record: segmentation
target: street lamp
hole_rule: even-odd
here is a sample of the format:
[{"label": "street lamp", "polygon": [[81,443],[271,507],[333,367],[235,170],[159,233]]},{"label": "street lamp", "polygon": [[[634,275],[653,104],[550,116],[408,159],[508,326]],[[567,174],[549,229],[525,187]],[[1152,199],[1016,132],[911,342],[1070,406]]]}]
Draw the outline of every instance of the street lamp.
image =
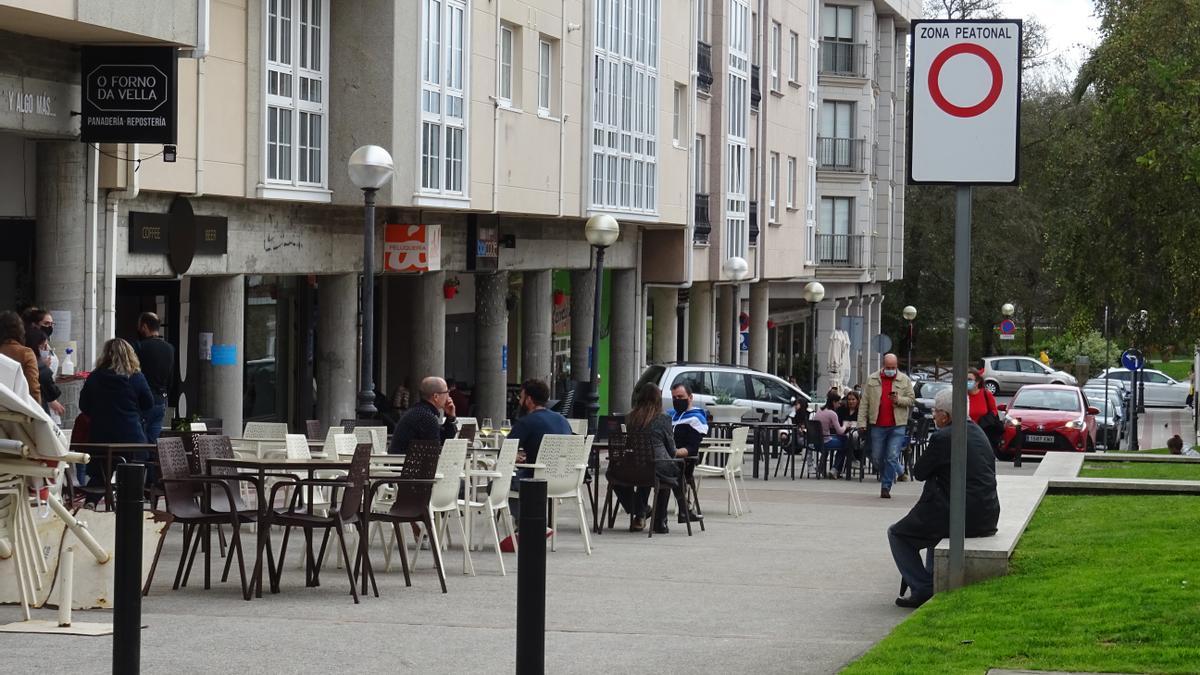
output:
[{"label": "street lamp", "polygon": [[903,318],[908,321],[908,332],[907,347],[908,351],[907,360],[907,368],[910,378],[913,372],[912,358],[914,331],[914,321],[917,315],[917,309],[911,305],[903,307],[902,314]]},{"label": "street lamp", "polygon": [[598,214],[589,218],[585,226],[585,236],[588,242],[595,250],[595,283],[590,362],[590,384],[587,402],[587,414],[589,434],[595,434],[598,427],[599,397],[599,381],[598,360],[600,345],[601,309],[603,282],[603,265],[605,249],[617,241],[620,233],[620,226],[615,218],[607,214]]},{"label": "street lamp", "polygon": [[[1001,313],[1005,320],[1011,319],[1015,312],[1015,306],[1011,303],[1004,303],[1000,309]],[[1004,353],[1007,354],[1007,350],[1000,350]],[[1004,334],[1000,335],[1003,339]],[[1009,337],[1011,337],[1010,333]]]},{"label": "street lamp", "polygon": [[811,310],[812,352],[811,367],[811,381],[810,396],[816,401],[817,363],[817,351],[818,347],[817,330],[817,304],[825,297],[825,290],[821,282],[813,281],[805,285],[803,292],[803,298],[809,303]]},{"label": "street lamp", "polygon": [[348,173],[353,184],[363,191],[365,208],[364,227],[362,291],[362,352],[358,400],[356,414],[359,419],[373,419],[378,412],[374,404],[373,360],[373,326],[374,320],[373,283],[374,271],[375,199],[377,190],[391,179],[394,169],[392,157],[384,148],[372,145],[365,145],[353,152],[348,162]]},{"label": "street lamp", "polygon": [[733,256],[723,261],[722,270],[725,276],[730,278],[735,282],[731,285],[732,297],[733,333],[731,343],[731,362],[734,366],[739,364],[740,335],[741,330],[740,319],[740,303],[739,298],[740,282],[749,277],[750,273],[748,263],[743,257]]}]

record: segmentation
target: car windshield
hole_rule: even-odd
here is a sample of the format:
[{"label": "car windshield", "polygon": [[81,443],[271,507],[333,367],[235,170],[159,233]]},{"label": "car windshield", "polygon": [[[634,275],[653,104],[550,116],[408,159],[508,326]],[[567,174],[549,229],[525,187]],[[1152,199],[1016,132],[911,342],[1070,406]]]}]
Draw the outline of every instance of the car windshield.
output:
[{"label": "car windshield", "polygon": [[941,390],[953,388],[951,383],[937,382],[926,382],[921,384],[919,395],[922,398],[934,398]]},{"label": "car windshield", "polygon": [[1012,409],[1080,412],[1080,396],[1073,391],[1042,389],[1021,389],[1013,400]]},{"label": "car windshield", "polygon": [[1084,391],[1087,396],[1088,396],[1089,404],[1098,409],[1101,416],[1108,416],[1109,414],[1108,410],[1109,406],[1107,401],[1103,398],[1102,394]]}]

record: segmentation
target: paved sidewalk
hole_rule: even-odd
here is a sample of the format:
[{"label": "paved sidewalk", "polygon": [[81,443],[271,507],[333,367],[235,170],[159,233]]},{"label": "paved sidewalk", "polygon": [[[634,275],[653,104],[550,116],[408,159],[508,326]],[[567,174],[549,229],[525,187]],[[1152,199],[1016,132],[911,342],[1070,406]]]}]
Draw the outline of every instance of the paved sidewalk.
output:
[{"label": "paved sidewalk", "polygon": [[[572,518],[563,516],[558,552],[548,554],[546,664],[550,673],[626,672],[650,667],[665,673],[834,673],[861,654],[909,614],[891,604],[899,582],[886,545],[885,529],[913,505],[921,484],[898,483],[890,500],[880,500],[876,481],[748,480],[753,512],[737,520],[725,514],[723,483],[708,481],[702,490],[709,530],[690,538],[672,518],[671,534],[651,538],[619,530],[594,538],[594,555],[587,558]],[[354,606],[343,571],[327,566],[320,588],[304,588],[298,547],[290,553],[282,593],[245,603],[234,581],[204,592],[199,566],[188,589],[169,590],[182,541],[179,532],[169,534],[151,596],[143,600],[143,672],[350,672],[360,670],[425,673],[513,672],[516,560],[507,555],[508,576],[500,578],[494,552],[475,552],[476,578],[461,576],[461,552],[455,547],[447,556],[449,595],[440,594],[428,551],[423,552],[410,589],[399,572],[379,573],[380,598],[369,597]],[[0,634],[0,651],[10,672],[31,672],[50,663],[70,663],[75,672],[109,672],[112,639]],[[80,612],[77,621],[110,621],[107,612]],[[0,606],[0,623],[18,620],[18,608]],[[381,571],[382,558],[376,545],[374,558]]]}]

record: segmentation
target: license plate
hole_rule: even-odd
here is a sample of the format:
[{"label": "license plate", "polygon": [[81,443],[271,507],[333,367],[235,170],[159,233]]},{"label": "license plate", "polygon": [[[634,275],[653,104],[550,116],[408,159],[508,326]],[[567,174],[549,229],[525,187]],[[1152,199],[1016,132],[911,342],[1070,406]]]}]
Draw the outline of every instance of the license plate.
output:
[{"label": "license plate", "polygon": [[1036,443],[1053,444],[1056,438],[1052,435],[1026,434],[1026,442]]}]

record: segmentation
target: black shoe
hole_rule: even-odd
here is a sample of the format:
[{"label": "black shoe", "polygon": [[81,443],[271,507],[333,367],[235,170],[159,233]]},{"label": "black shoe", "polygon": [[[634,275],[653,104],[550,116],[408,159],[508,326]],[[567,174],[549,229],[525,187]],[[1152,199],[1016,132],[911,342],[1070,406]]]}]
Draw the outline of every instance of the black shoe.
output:
[{"label": "black shoe", "polygon": [[887,488],[881,488],[880,498],[889,499],[891,498],[890,490]]},{"label": "black shoe", "polygon": [[655,524],[653,528],[653,532],[657,534],[669,534],[669,529],[667,524],[664,520],[663,522]]},{"label": "black shoe", "polygon": [[894,603],[898,606],[906,608],[918,608],[930,599],[932,596],[919,597],[911,595],[907,597],[897,597]]},{"label": "black shoe", "polygon": [[638,516],[633,518],[630,528],[629,528],[631,532],[635,532],[642,531],[645,527],[645,521],[643,517]]},{"label": "black shoe", "polygon": [[678,523],[682,524],[686,524],[689,520],[692,522],[699,522],[704,517],[700,514],[694,513],[689,513],[690,518],[686,517],[682,514],[679,514],[678,519]]}]

